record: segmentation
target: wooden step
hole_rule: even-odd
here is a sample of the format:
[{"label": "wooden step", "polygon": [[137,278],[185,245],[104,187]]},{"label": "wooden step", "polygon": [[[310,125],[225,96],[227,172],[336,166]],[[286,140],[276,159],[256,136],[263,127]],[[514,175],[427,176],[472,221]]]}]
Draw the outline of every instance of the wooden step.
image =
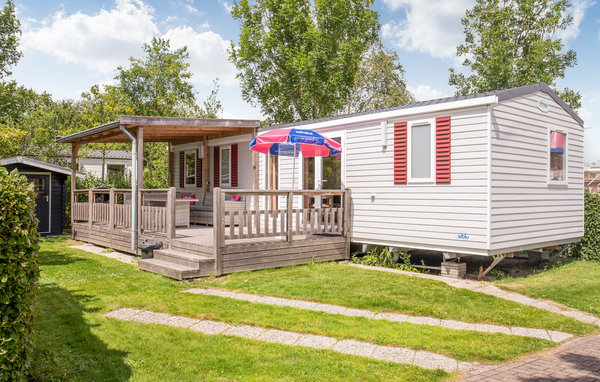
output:
[{"label": "wooden step", "polygon": [[[207,263],[214,264],[214,258],[206,256],[199,254],[192,254],[172,249],[161,249],[159,250],[154,250],[154,258],[160,260],[164,261],[196,268],[200,268],[203,263]],[[204,264],[205,268],[208,264]]]},{"label": "wooden step", "polygon": [[154,258],[150,259],[144,259],[138,260],[138,268],[142,270],[164,275],[165,276],[178,280],[198,277],[203,276],[201,269],[198,267],[191,267]]}]

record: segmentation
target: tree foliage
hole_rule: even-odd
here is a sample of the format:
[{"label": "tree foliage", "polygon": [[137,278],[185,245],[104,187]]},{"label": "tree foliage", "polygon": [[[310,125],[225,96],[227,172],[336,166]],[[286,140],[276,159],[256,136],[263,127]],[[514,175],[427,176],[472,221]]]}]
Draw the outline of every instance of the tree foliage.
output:
[{"label": "tree foliage", "polygon": [[194,89],[190,81],[192,74],[189,70],[189,54],[186,47],[171,51],[169,41],[161,38],[153,38],[151,44],[144,44],[143,49],[145,53],[145,57],[141,59],[130,57],[130,64],[128,68],[118,67],[116,79],[118,83],[118,88],[128,101],[134,114],[146,116],[187,117],[195,115],[198,111]]},{"label": "tree foliage", "polygon": [[7,0],[7,1],[4,7],[0,12],[0,79],[11,75],[10,67],[14,66],[18,62],[22,55],[22,53],[18,50],[19,38],[21,34],[20,23],[15,13],[15,8],[13,0]]},{"label": "tree foliage", "polygon": [[355,78],[355,82],[350,94],[345,110],[348,113],[378,109],[408,104],[415,101],[414,97],[407,89],[404,77],[405,72],[396,53],[387,49],[378,41],[365,53],[361,62]]},{"label": "tree foliage", "polygon": [[572,254],[575,257],[587,260],[593,260],[600,261],[600,194],[590,192],[586,189],[585,194],[584,222],[585,230],[584,236],[578,243],[574,244]]},{"label": "tree foliage", "polygon": [[[568,14],[570,3],[566,0],[477,0],[476,5],[468,11],[462,20],[465,36],[465,43],[457,47],[457,56],[463,59],[462,64],[470,69],[471,74],[467,76],[450,68],[449,84],[456,86],[456,94],[467,94],[520,86],[538,82],[544,82],[555,88],[557,78],[564,78],[564,70],[577,64],[576,54],[573,50],[563,51],[564,45],[559,34],[573,23],[572,16]],[[581,106],[579,94],[569,89],[557,92],[575,110]]]},{"label": "tree foliage", "polygon": [[243,99],[255,105],[259,105],[263,113],[268,116],[270,123],[281,123],[327,116],[335,114],[345,106],[355,82],[355,75],[364,52],[378,39],[379,26],[377,13],[371,9],[374,0],[258,0],[251,6],[248,0],[235,1],[231,15],[240,22],[239,46],[231,44],[230,59],[239,71],[237,76],[241,82]]},{"label": "tree foliage", "polygon": [[33,306],[36,292],[36,284],[39,274],[37,259],[38,246],[37,241],[38,232],[35,211],[35,196],[33,184],[15,171],[8,174],[6,169],[0,167],[0,381],[26,381],[29,358],[32,348],[32,339],[34,312]]},{"label": "tree foliage", "polygon": [[12,157],[18,155],[24,141],[26,133],[23,131],[12,127],[0,125],[0,158]]}]

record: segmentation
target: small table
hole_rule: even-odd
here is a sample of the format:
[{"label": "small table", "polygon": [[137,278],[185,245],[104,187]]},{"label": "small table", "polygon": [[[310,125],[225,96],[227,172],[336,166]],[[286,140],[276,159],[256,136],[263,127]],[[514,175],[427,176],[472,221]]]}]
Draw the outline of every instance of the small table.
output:
[{"label": "small table", "polygon": [[186,226],[188,229],[190,226],[190,206],[189,208],[191,202],[198,203],[200,199],[189,199],[176,199],[175,204],[176,226]]}]

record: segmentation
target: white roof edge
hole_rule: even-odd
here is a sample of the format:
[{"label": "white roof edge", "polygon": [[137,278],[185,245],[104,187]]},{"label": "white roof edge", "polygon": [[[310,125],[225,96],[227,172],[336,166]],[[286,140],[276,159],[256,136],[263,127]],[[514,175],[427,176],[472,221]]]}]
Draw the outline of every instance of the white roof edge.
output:
[{"label": "white roof edge", "polygon": [[[395,118],[412,115],[424,114],[443,111],[447,111],[472,107],[485,106],[498,103],[498,97],[496,95],[481,97],[444,103],[432,104],[410,108],[385,111],[370,114],[337,118],[332,120],[320,121],[294,127],[300,129],[313,129],[326,128],[344,125],[351,125],[357,123],[374,120],[382,120]],[[277,129],[277,126],[272,127]]]},{"label": "white roof edge", "polygon": [[[4,166],[7,165],[18,164],[22,164],[34,167],[37,167],[42,169],[59,173],[66,175],[72,175],[72,170],[59,166],[20,156],[1,159],[0,161],[0,165]],[[80,172],[76,172],[77,177],[84,177],[85,175]]]}]

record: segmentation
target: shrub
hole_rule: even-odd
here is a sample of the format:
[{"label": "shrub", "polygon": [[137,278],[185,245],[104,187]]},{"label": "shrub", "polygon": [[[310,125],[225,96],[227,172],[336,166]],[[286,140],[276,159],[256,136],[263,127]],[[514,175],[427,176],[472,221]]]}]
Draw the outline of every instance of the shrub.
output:
[{"label": "shrub", "polygon": [[15,171],[8,174],[6,169],[0,167],[0,381],[16,381],[25,380],[29,363],[29,358],[32,348],[33,308],[36,283],[39,276],[39,270],[37,262],[38,243],[37,219],[35,215],[35,196],[33,185]]},{"label": "shrub", "polygon": [[359,257],[353,254],[352,259],[354,263],[372,266],[376,266],[399,269],[412,272],[419,272],[416,268],[411,265],[411,260],[407,250],[402,250],[399,255],[399,260],[401,260],[403,264],[400,264],[395,261],[394,256],[391,252],[388,247],[375,247],[362,257]]},{"label": "shrub", "polygon": [[572,256],[586,260],[593,260],[600,261],[600,194],[594,194],[586,190],[585,193],[585,206],[584,219],[585,223],[584,236],[579,243],[574,244],[572,252]]}]

